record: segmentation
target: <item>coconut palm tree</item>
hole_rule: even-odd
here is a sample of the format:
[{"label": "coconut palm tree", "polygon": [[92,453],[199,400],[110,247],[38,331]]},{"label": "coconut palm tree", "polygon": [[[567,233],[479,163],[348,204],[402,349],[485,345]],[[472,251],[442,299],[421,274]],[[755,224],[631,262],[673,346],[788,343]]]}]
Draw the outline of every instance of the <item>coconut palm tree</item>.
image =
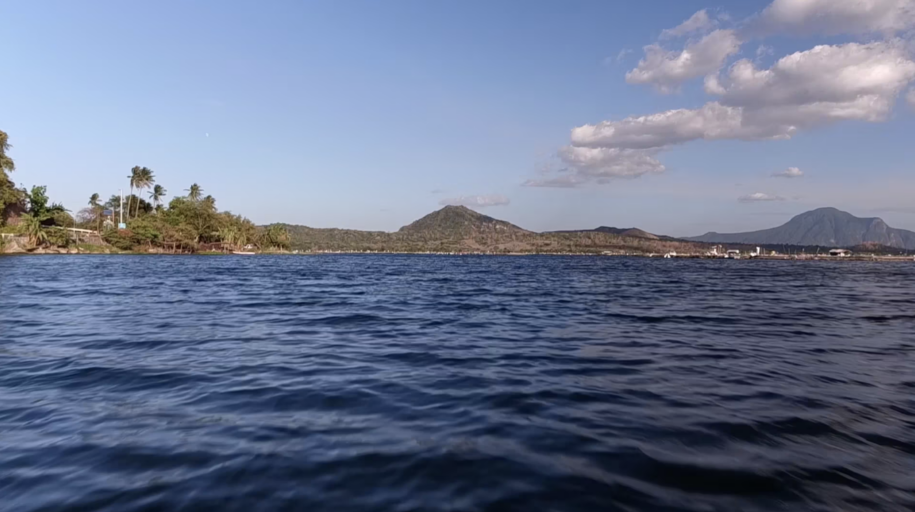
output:
[{"label": "coconut palm tree", "polygon": [[[141,190],[151,187],[155,181],[154,172],[146,167],[142,167],[139,172],[138,183],[137,181],[138,196]],[[135,212],[135,217],[138,217],[139,213],[140,202],[139,196]]]},{"label": "coconut palm tree", "polygon": [[202,194],[203,190],[198,184],[194,183],[188,190],[187,188],[188,194],[188,198],[195,201],[199,200]]},{"label": "coconut palm tree", "polygon": [[133,195],[133,191],[135,187],[139,184],[143,168],[139,166],[135,166],[131,169],[131,173],[128,177],[130,181],[130,196],[128,196],[128,203],[126,212],[129,219],[130,206]]},{"label": "coconut palm tree", "polygon": [[150,198],[153,202],[156,208],[157,213],[162,200],[168,192],[162,185],[156,184],[153,188],[149,195]]},{"label": "coconut palm tree", "polygon": [[90,199],[88,204],[92,209],[97,219],[97,231],[100,231],[100,218],[101,210],[100,197],[98,193],[93,193]]},{"label": "coconut palm tree", "polygon": [[269,225],[262,236],[263,242],[267,247],[277,249],[288,249],[290,242],[290,238],[288,232],[283,225],[277,224]]}]

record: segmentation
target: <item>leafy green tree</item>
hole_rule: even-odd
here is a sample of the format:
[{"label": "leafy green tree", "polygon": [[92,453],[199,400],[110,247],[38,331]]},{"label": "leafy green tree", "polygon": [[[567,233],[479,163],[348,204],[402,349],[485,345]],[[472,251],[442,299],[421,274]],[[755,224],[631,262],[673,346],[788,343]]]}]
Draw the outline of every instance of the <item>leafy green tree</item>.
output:
[{"label": "leafy green tree", "polygon": [[48,205],[49,199],[46,186],[33,186],[27,198],[28,206],[28,213],[35,217],[43,219],[49,213],[49,209]]},{"label": "leafy green tree", "polygon": [[53,203],[48,205],[49,199],[46,186],[33,186],[30,192],[27,196],[28,213],[39,220],[42,224],[49,225],[57,225],[64,226],[68,224],[72,224],[72,219],[61,204]]},{"label": "leafy green tree", "polygon": [[15,171],[15,164],[13,160],[7,153],[12,147],[8,141],[8,134],[0,129],[0,227],[4,224],[8,216],[16,211],[23,211],[25,208],[25,191],[17,189],[9,174]]}]

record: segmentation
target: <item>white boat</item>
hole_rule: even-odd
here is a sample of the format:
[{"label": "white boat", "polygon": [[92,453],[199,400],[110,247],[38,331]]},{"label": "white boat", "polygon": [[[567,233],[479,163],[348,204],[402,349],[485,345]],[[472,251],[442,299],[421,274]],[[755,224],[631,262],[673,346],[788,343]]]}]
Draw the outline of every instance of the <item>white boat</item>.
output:
[{"label": "white boat", "polygon": [[233,251],[232,254],[237,255],[253,255],[257,254],[255,252],[243,251]]}]

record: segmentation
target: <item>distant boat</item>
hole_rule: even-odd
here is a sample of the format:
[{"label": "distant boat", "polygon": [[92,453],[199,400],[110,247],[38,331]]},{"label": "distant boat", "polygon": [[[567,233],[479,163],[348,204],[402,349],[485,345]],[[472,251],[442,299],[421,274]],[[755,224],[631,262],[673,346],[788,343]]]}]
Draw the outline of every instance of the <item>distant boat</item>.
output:
[{"label": "distant boat", "polygon": [[232,254],[237,255],[253,255],[257,254],[255,252],[245,251],[233,251]]}]

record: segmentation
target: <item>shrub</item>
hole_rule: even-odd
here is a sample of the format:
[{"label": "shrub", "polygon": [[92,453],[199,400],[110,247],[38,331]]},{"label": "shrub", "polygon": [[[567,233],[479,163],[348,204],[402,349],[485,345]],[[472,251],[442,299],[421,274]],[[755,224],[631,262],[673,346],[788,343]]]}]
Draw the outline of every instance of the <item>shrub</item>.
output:
[{"label": "shrub", "polygon": [[113,230],[113,229],[105,232],[102,237],[104,241],[120,250],[129,251],[133,249],[133,233],[129,230]]}]

